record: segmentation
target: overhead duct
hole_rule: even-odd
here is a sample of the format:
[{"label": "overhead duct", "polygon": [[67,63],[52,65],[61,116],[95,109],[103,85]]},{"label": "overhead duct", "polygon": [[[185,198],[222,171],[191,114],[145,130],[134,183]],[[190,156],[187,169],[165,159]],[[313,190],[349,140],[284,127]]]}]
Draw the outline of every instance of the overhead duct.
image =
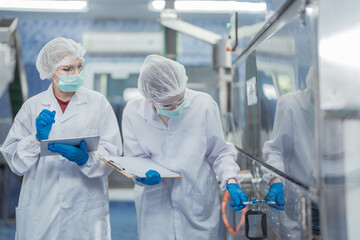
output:
[{"label": "overhead duct", "polygon": [[197,39],[204,41],[210,44],[215,45],[218,41],[222,39],[222,36],[212,32],[196,26],[178,19],[161,18],[160,21],[161,25],[174,30],[181,33],[186,34]]},{"label": "overhead duct", "polygon": [[96,32],[85,32],[82,36],[82,43],[88,54],[155,54],[163,54],[163,32]]}]

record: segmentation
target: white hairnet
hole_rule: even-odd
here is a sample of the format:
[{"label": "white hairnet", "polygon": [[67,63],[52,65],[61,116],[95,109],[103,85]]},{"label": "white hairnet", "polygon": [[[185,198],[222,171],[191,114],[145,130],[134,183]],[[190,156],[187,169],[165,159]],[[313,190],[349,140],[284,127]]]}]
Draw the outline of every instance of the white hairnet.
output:
[{"label": "white hairnet", "polygon": [[141,69],[140,75],[138,81],[138,89],[147,99],[155,101],[168,99],[169,98],[181,94],[185,89],[188,78],[186,74],[185,67],[181,64],[177,62],[161,56],[157,55],[151,55],[147,56]]},{"label": "white hairnet", "polygon": [[49,42],[43,47],[38,55],[36,62],[36,67],[39,73],[42,80],[47,79],[51,79],[53,76],[57,68],[61,65],[65,63],[73,61],[77,59],[83,59],[84,54],[86,53],[85,49],[80,44],[70,39],[59,37],[54,39]]}]

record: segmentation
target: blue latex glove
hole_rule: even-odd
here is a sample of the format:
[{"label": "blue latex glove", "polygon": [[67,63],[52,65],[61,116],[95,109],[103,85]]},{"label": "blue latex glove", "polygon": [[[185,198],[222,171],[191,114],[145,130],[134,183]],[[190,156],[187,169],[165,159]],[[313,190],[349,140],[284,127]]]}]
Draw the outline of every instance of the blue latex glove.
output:
[{"label": "blue latex glove", "polygon": [[283,184],[280,182],[279,182],[271,185],[269,190],[264,199],[267,200],[276,202],[276,206],[272,204],[268,205],[279,210],[284,210],[284,208],[285,202],[281,199],[283,199]]},{"label": "blue latex glove", "polygon": [[229,204],[232,208],[233,206],[233,210],[236,211],[240,210],[246,207],[243,203],[248,201],[248,197],[244,191],[235,183],[228,183],[226,187],[229,193],[234,202],[229,202]]},{"label": "blue latex glove", "polygon": [[161,182],[161,177],[159,173],[157,171],[153,170],[150,170],[145,173],[146,177],[144,178],[136,178],[137,181],[142,183],[146,185],[155,185]]},{"label": "blue latex glove", "polygon": [[70,145],[64,144],[52,144],[48,146],[48,149],[52,152],[56,152],[58,153],[69,160],[78,164],[78,166],[83,166],[88,160],[89,156],[87,152],[87,147],[84,141],[82,141],[80,145],[80,148]]},{"label": "blue latex glove", "polygon": [[36,123],[35,123],[37,131],[36,136],[36,137],[39,141],[48,139],[49,134],[52,127],[52,125],[55,121],[54,117],[55,117],[56,112],[54,111],[52,111],[52,112],[46,109],[43,109],[36,119]]}]

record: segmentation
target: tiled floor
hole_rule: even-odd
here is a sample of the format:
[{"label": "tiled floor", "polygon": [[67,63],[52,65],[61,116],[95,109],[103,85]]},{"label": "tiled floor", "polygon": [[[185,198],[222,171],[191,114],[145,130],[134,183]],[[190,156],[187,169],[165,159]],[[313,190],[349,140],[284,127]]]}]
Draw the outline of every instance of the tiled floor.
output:
[{"label": "tiled floor", "polygon": [[[121,239],[132,240],[137,240],[137,228],[135,206],[133,202],[116,201],[118,202],[110,202],[110,211],[111,231],[112,239],[115,240]],[[7,227],[4,227],[4,223],[3,219],[0,219],[0,240],[13,240],[15,237],[15,221],[9,223]]]},{"label": "tiled floor", "polygon": [[136,217],[135,206],[134,202],[110,202],[110,212],[111,230],[112,240],[118,240],[122,239],[131,240],[137,240],[137,222]]},{"label": "tiled floor", "polygon": [[[112,240],[138,240],[137,235],[137,222],[136,217],[135,206],[133,201],[110,201],[110,210],[111,232]],[[0,219],[0,240],[14,240],[15,236],[15,222],[13,221],[9,223],[7,227],[4,227],[4,223],[3,219]],[[220,231],[219,240],[224,239],[222,231],[223,227],[224,226],[220,225]],[[233,239],[227,231],[228,239]],[[244,239],[242,238],[236,238],[239,239]]]},{"label": "tiled floor", "polygon": [[0,219],[0,239],[3,240],[11,240],[15,239],[15,221],[10,222],[5,228],[3,219]]}]

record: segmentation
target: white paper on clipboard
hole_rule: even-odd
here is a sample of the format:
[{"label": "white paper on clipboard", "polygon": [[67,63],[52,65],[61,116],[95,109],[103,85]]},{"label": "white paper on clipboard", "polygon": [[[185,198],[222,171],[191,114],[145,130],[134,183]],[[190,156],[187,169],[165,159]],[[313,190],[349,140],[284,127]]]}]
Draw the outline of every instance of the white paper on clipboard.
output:
[{"label": "white paper on clipboard", "polygon": [[55,144],[55,143],[60,144],[65,144],[72,145],[78,147],[79,147],[81,142],[84,141],[87,147],[88,151],[88,152],[97,151],[99,142],[100,136],[96,135],[97,136],[88,136],[71,138],[53,139],[43,140],[40,142],[40,146],[41,150],[40,156],[56,155],[59,153],[55,153],[48,150],[48,145]]},{"label": "white paper on clipboard", "polygon": [[107,156],[102,157],[98,158],[103,161],[109,165],[129,178],[145,178],[145,175],[148,170],[155,170],[160,173],[161,178],[177,178],[182,176],[179,173],[175,172],[160,165],[154,161],[150,159],[137,157],[129,157]]}]

